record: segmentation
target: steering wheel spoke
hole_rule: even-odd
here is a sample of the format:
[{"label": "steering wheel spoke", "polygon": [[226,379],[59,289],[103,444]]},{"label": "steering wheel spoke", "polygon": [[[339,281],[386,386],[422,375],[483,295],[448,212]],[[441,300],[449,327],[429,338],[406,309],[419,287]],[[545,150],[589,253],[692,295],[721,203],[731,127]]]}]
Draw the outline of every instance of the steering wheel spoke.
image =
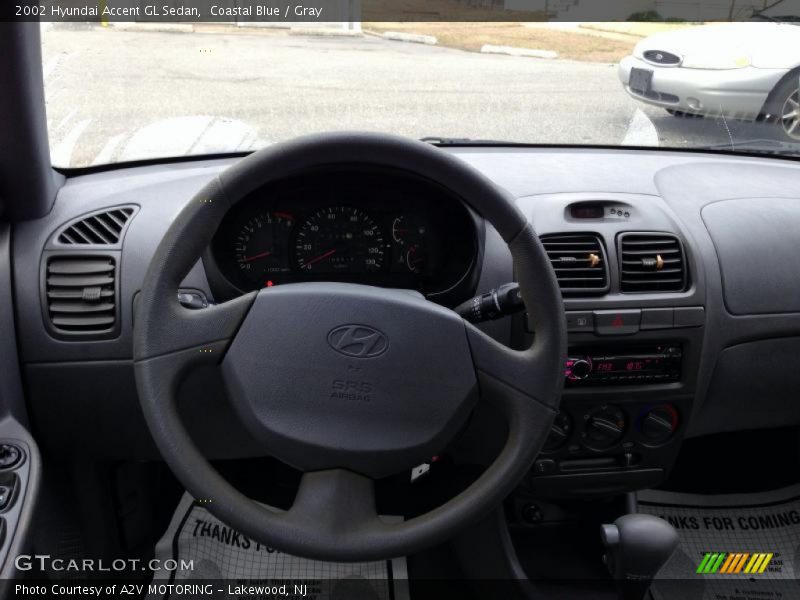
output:
[{"label": "steering wheel spoke", "polygon": [[[188,371],[202,364],[219,364],[231,340],[248,311],[256,294],[249,294],[232,301],[200,310],[189,310],[180,305],[176,299],[166,303],[169,316],[153,320],[146,320],[148,328],[154,330],[148,334],[146,343],[135,345],[134,364],[137,377],[137,387],[140,398],[159,405],[173,405],[177,397],[176,391]],[[150,411],[145,411],[145,415],[149,420]],[[163,425],[151,423],[151,428]]]},{"label": "steering wheel spoke", "polygon": [[487,386],[496,390],[506,390],[508,395],[520,395],[532,399],[549,408],[557,408],[563,384],[563,375],[566,351],[566,333],[565,314],[562,299],[548,257],[530,223],[526,224],[508,243],[514,262],[514,268],[523,300],[535,333],[532,345],[524,350],[511,349],[498,342],[471,324],[466,324],[474,365],[482,385],[483,397],[487,395]]},{"label": "steering wheel spoke", "polygon": [[500,343],[470,323],[466,323],[469,341],[475,368],[481,388],[481,397],[486,401],[494,401],[497,397],[489,392],[490,387],[493,391],[505,390],[506,395],[522,396],[529,401],[535,401],[552,408],[557,404],[559,396],[553,392],[559,389],[560,381],[554,381],[554,360],[559,359],[551,354],[540,344],[536,344],[525,350],[514,350]]},{"label": "steering wheel spoke", "polygon": [[[142,344],[136,347],[135,358],[137,362],[168,355],[180,355],[190,362],[218,362],[222,352],[233,337],[244,319],[256,296],[255,291],[227,302],[202,309],[191,310],[181,306],[175,298],[158,307],[160,311],[168,311],[168,315],[161,314],[157,320],[145,319],[146,323],[154,329],[149,335],[147,344]],[[142,312],[148,307],[141,307]]]},{"label": "steering wheel spoke", "polygon": [[329,469],[320,471],[308,472],[303,475],[294,503],[286,515],[289,521],[307,530],[310,524],[313,531],[321,532],[327,537],[345,537],[366,529],[380,529],[382,524],[377,515],[375,504],[374,484],[372,480],[354,472],[342,469]]}]

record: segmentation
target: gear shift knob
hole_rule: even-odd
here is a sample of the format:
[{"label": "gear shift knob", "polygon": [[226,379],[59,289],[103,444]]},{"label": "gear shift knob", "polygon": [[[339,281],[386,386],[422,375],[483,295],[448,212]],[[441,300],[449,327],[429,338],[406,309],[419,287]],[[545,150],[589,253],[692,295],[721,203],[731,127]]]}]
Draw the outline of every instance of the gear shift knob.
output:
[{"label": "gear shift knob", "polygon": [[671,556],[677,547],[679,541],[677,532],[669,523],[657,517],[643,514],[629,514],[619,518],[612,524],[602,525],[601,535],[606,551],[606,561],[610,572],[617,582],[620,595],[623,600],[643,600],[654,577]]}]

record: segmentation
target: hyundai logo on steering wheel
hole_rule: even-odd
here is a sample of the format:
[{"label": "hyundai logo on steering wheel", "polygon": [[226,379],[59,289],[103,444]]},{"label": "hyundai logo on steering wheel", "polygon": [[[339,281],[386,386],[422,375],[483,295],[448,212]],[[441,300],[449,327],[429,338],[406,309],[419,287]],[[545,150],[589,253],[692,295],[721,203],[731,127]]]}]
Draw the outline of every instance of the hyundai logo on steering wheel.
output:
[{"label": "hyundai logo on steering wheel", "polygon": [[348,357],[361,358],[369,358],[378,356],[385,352],[388,347],[388,339],[386,335],[374,328],[365,325],[351,324],[337,327],[329,332],[327,339],[329,344],[335,351]]}]

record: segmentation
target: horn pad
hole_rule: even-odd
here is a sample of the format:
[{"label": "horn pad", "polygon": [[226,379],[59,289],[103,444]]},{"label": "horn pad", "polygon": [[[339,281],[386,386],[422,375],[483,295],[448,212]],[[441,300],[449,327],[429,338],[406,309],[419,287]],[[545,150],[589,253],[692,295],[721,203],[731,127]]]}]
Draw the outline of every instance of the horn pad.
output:
[{"label": "horn pad", "polygon": [[477,399],[477,385],[463,321],[456,314],[411,292],[348,284],[302,283],[261,290],[221,364],[231,399],[245,425],[265,444],[265,451],[304,471],[344,467],[376,478],[410,468],[440,452],[464,424]]}]

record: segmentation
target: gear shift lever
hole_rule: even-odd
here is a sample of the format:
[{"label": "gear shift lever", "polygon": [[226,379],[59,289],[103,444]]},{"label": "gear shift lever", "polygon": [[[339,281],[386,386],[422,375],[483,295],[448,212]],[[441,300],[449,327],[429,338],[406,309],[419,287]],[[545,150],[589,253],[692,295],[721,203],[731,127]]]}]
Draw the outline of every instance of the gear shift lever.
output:
[{"label": "gear shift lever", "polygon": [[621,600],[644,600],[653,578],[674,552],[678,544],[678,534],[670,524],[660,518],[643,514],[629,514],[619,518],[612,524],[602,525],[601,535],[606,551],[606,565],[617,582],[617,587]]}]

